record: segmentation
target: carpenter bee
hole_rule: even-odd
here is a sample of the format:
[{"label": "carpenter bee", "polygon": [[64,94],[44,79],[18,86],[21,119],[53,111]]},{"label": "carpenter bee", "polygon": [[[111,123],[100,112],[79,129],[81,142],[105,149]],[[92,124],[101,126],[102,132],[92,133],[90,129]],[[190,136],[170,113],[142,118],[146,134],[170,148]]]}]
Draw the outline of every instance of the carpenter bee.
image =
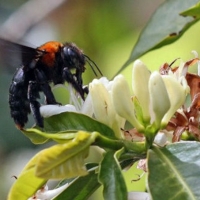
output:
[{"label": "carpenter bee", "polygon": [[44,128],[43,119],[40,113],[40,104],[37,100],[39,97],[39,92],[43,92],[46,100],[46,104],[59,104],[56,100],[48,83],[58,84],[62,84],[67,81],[77,92],[84,101],[85,96],[88,92],[88,88],[83,88],[82,74],[85,70],[85,66],[86,62],[90,65],[95,75],[97,75],[93,67],[94,65],[102,76],[102,74],[96,64],[86,55],[73,43],[62,43],[55,41],[51,41],[44,44],[37,48],[33,48],[18,44],[2,39],[0,39],[0,46],[2,54],[4,55],[3,49],[9,48],[18,50],[17,52],[21,54],[21,67],[17,69],[17,70],[13,77],[12,82],[9,89],[9,101],[11,117],[13,118],[16,125],[18,129],[23,129],[28,120],[28,114],[32,112],[34,119],[36,123],[39,127]]}]

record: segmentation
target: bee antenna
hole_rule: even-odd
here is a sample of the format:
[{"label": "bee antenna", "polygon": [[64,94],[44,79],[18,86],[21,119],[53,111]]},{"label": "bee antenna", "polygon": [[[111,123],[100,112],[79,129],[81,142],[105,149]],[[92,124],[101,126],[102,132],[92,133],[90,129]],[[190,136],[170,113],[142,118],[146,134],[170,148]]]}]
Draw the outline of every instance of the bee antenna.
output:
[{"label": "bee antenna", "polygon": [[97,75],[97,74],[95,70],[94,69],[95,66],[101,76],[103,76],[103,75],[99,68],[94,61],[90,59],[87,55],[84,54],[84,56],[86,59],[86,60],[90,66],[92,70],[96,77]]}]

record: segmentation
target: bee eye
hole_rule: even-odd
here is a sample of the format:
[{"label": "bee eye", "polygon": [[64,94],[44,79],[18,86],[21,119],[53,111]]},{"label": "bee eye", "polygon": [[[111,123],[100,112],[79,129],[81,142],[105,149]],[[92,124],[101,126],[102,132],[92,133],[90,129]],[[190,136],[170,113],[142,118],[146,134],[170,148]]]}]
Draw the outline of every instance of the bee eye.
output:
[{"label": "bee eye", "polygon": [[76,53],[73,49],[68,47],[64,47],[64,49],[63,50],[65,55],[71,57],[75,57]]},{"label": "bee eye", "polygon": [[75,57],[77,57],[77,53],[71,48],[67,47],[64,47],[63,50],[64,56],[64,60],[68,62],[70,65],[74,65],[76,62],[77,58]]}]

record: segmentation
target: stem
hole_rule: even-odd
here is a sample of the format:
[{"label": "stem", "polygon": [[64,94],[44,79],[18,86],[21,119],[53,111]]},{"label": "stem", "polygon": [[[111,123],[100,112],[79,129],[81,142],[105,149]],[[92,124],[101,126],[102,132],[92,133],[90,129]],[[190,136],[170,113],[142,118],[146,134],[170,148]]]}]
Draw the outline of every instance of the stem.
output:
[{"label": "stem", "polygon": [[151,138],[153,137],[148,135],[144,138],[146,138],[145,145],[146,150],[150,149],[152,146],[154,139],[155,138]]},{"label": "stem", "polygon": [[125,162],[125,161],[129,161],[132,160],[131,163],[134,161],[135,162],[141,159],[142,159],[146,158],[146,154],[145,153],[143,154],[136,154],[128,152],[129,153],[125,153],[122,155],[121,156],[119,160]]},{"label": "stem", "polygon": [[110,139],[106,137],[99,134],[96,137],[95,142],[92,144],[97,145],[103,148],[107,148],[115,150],[122,149],[120,148],[125,147],[126,152],[128,152],[133,155],[133,154],[138,155],[144,154],[146,153],[146,149],[145,142],[133,142],[125,140],[118,140]]},{"label": "stem", "polygon": [[159,130],[156,126],[157,125],[153,124],[146,129],[144,134],[146,139],[145,144],[146,150],[150,149],[152,147],[155,137]]},{"label": "stem", "polygon": [[117,150],[123,147],[124,145],[122,141],[120,140],[116,140],[110,139],[106,137],[99,134],[98,135],[98,136],[93,144],[96,145],[98,145],[100,147],[107,148],[115,150]]},{"label": "stem", "polygon": [[126,151],[132,153],[130,154],[142,155],[140,154],[145,154],[146,152],[146,143],[144,142],[133,142],[124,140],[123,143],[124,141],[124,145],[126,149]]}]

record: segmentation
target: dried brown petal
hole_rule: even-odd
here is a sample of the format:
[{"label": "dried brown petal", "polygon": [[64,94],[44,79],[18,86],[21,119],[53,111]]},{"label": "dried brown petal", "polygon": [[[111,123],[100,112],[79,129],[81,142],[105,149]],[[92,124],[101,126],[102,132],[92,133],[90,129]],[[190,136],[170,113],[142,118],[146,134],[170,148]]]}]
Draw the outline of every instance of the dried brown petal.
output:
[{"label": "dried brown petal", "polygon": [[172,142],[176,142],[180,141],[181,136],[184,131],[185,131],[186,127],[180,126],[176,128],[173,134]]}]

